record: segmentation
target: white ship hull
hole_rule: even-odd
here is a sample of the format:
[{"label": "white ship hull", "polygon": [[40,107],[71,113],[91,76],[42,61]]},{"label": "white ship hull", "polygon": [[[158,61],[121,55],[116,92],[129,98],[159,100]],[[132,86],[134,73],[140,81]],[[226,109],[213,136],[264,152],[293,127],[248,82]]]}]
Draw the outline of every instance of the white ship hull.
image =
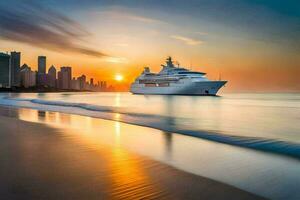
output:
[{"label": "white ship hull", "polygon": [[201,81],[197,82],[193,82],[181,84],[177,84],[175,83],[165,87],[158,87],[160,86],[154,87],[148,87],[143,84],[133,83],[130,90],[133,94],[147,94],[168,95],[216,95],[220,88],[225,85],[227,81]]}]

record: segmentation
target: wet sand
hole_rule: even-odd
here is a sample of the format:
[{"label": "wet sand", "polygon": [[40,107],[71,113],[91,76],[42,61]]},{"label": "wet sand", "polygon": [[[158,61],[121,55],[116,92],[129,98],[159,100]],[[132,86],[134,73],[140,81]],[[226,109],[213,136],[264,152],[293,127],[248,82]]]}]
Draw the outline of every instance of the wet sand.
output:
[{"label": "wet sand", "polygon": [[17,119],[14,113],[16,109],[0,107],[0,175],[1,179],[0,184],[0,195],[1,199],[143,199],[259,199],[259,197],[231,186],[202,177],[181,171],[169,166],[142,156],[129,152],[121,146],[113,148],[105,145],[96,148],[85,144],[85,142],[80,139],[66,137],[64,133],[69,132],[71,135],[74,130],[54,128],[38,123],[28,122]]}]

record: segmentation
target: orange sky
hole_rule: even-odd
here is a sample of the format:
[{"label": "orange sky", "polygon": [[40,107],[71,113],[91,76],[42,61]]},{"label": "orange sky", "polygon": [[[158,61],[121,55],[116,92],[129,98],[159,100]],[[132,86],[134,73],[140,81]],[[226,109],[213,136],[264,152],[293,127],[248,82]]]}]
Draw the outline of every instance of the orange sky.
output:
[{"label": "orange sky", "polygon": [[[72,66],[73,72],[73,76],[77,77],[84,73],[89,78],[95,78],[96,80],[104,80],[120,89],[126,89],[134,79],[142,71],[144,66],[150,66],[152,70],[158,72],[161,64],[165,61],[166,56],[171,55],[183,65],[194,70],[206,72],[209,79],[217,79],[221,78],[229,81],[223,91],[228,92],[263,92],[268,91],[272,92],[281,91],[287,92],[296,91],[300,91],[300,83],[299,78],[300,72],[300,68],[297,63],[300,63],[300,59],[291,55],[286,57],[274,55],[269,55],[269,57],[264,57],[267,55],[250,55],[237,54],[227,55],[228,53],[213,55],[206,52],[197,56],[190,57],[183,52],[170,53],[170,54],[165,53],[161,55],[156,51],[159,55],[152,55],[155,53],[149,53],[149,57],[143,54],[130,57],[123,56],[128,60],[124,62],[113,62],[104,58],[93,58],[84,55],[68,54],[44,50],[39,48],[28,51],[30,46],[7,42],[10,48],[4,47],[0,47],[5,51],[17,50],[22,52],[22,63],[28,63],[35,71],[37,68],[37,55],[47,55],[47,69],[53,64],[58,70],[60,66]],[[114,80],[116,74],[121,74],[124,78],[120,84]]]}]

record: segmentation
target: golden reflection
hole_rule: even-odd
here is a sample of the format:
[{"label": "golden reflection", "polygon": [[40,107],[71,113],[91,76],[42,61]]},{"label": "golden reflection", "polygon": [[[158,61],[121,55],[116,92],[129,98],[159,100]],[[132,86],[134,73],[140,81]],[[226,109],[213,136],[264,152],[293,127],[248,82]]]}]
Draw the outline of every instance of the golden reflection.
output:
[{"label": "golden reflection", "polygon": [[[105,161],[105,175],[109,180],[110,185],[109,189],[109,193],[115,198],[139,199],[147,197],[156,197],[162,194],[161,191],[151,179],[146,167],[147,163],[147,160],[132,153],[127,150],[125,145],[121,145],[122,131],[126,130],[126,137],[124,137],[125,141],[128,142],[132,139],[136,143],[143,145],[141,141],[145,141],[145,137],[141,140],[141,138],[136,138],[136,134],[130,125],[123,124],[120,122],[103,120],[75,115],[71,115],[59,113],[55,114],[48,112],[42,114],[35,110],[24,109],[20,109],[20,119],[34,122],[41,122],[44,124],[50,125],[56,128],[60,128],[58,133],[72,141],[78,143],[78,146],[95,150]],[[45,116],[43,120],[39,121],[39,116]]]},{"label": "golden reflection", "polygon": [[45,121],[49,123],[57,123],[58,115],[58,113],[56,112],[46,112],[46,117]]},{"label": "golden reflection", "polygon": [[[150,196],[156,196],[160,194],[159,190],[152,181],[147,173],[144,168],[144,160],[128,152],[121,144],[123,125],[122,123],[117,121],[113,122],[111,121],[107,121],[101,124],[99,119],[90,118],[91,121],[95,121],[95,123],[90,123],[90,121],[77,119],[77,124],[81,124],[81,133],[79,136],[82,142],[88,143],[87,145],[95,149],[102,150],[104,145],[103,140],[107,139],[114,142],[111,147],[109,153],[105,153],[108,165],[108,172],[111,184],[111,189],[110,193],[114,198],[119,199],[123,198],[128,199],[139,199]],[[114,133],[114,138],[110,137],[113,135],[110,133]],[[115,116],[119,116],[118,112]],[[83,118],[80,115],[79,118]]]},{"label": "golden reflection", "polygon": [[121,120],[120,119],[120,115],[121,117],[120,113],[115,113],[114,115],[114,119],[117,121]]},{"label": "golden reflection", "polygon": [[59,113],[58,118],[59,122],[62,124],[71,124],[72,123],[71,119],[71,115],[66,114],[62,113]]},{"label": "golden reflection", "polygon": [[38,112],[37,110],[25,109],[18,109],[19,115],[19,119],[26,121],[37,122],[39,122]]},{"label": "golden reflection", "polygon": [[[141,199],[145,197],[153,196],[157,195],[158,191],[159,191],[152,182],[143,167],[143,160],[134,156],[134,155],[128,153],[120,144],[121,140],[121,130],[122,132],[121,126],[122,126],[120,122],[116,121],[114,124],[116,140],[115,141],[115,146],[112,152],[112,156],[108,157],[110,159],[109,164],[110,162],[110,167],[112,183],[112,195],[117,198],[136,199]],[[117,117],[119,118],[119,113]]]},{"label": "golden reflection", "polygon": [[113,153],[111,157],[110,163],[112,183],[112,195],[118,199],[124,198],[127,199],[141,199],[146,197],[155,196],[160,193],[153,183],[150,178],[144,170],[143,165],[143,160],[136,158],[130,154],[122,148],[116,147],[118,148],[113,148]]},{"label": "golden reflection", "polygon": [[115,125],[115,131],[116,141],[116,145],[119,146],[120,145],[120,141],[121,131],[120,122],[116,121],[114,125]]},{"label": "golden reflection", "polygon": [[115,100],[115,105],[113,106],[120,107],[121,105],[121,94],[120,93],[116,93]]}]

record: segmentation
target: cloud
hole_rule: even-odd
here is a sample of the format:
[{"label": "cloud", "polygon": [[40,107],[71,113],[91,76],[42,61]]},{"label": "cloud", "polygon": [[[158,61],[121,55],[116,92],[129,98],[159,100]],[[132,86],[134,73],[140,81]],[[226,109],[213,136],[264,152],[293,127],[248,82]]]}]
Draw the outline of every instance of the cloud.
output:
[{"label": "cloud", "polygon": [[114,46],[125,47],[129,46],[129,44],[127,43],[117,43],[115,44],[114,45]]},{"label": "cloud", "polygon": [[161,23],[162,21],[146,17],[140,16],[129,14],[126,15],[127,19],[138,21],[148,23]]},{"label": "cloud", "polygon": [[104,60],[107,62],[114,63],[128,63],[128,59],[123,57],[108,57]]},{"label": "cloud", "polygon": [[128,20],[145,23],[164,23],[164,22],[158,19],[151,18],[134,14],[127,11],[119,8],[116,8],[112,10],[100,11],[98,12],[112,19],[117,19]]},{"label": "cloud", "polygon": [[178,35],[172,35],[171,38],[181,41],[188,45],[199,45],[203,43],[203,41],[190,38]]},{"label": "cloud", "polygon": [[69,52],[83,54],[98,57],[103,57],[107,55],[102,52],[87,48],[77,43],[83,42],[84,37],[91,35],[79,24],[75,21],[53,10],[46,8],[35,2],[31,1],[26,2],[27,4],[17,1],[13,2],[10,6],[0,6],[0,38],[7,40],[28,44],[32,46],[48,49],[61,52]]},{"label": "cloud", "polygon": [[194,33],[197,33],[195,34],[204,35],[208,35],[208,33],[206,32],[198,31]]}]

